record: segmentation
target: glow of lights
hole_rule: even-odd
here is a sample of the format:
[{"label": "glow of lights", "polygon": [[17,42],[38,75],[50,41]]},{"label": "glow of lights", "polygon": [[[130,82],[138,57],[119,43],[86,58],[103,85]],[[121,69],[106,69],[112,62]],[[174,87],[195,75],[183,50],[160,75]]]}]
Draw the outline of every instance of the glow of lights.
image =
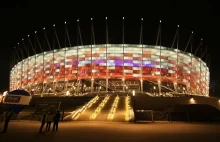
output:
[{"label": "glow of lights", "polygon": [[3,96],[6,96],[8,93],[8,91],[4,91],[3,94]]},{"label": "glow of lights", "polygon": [[90,19],[93,20],[93,18]]},{"label": "glow of lights", "polygon": [[55,27],[55,24],[52,26]]},{"label": "glow of lights", "polygon": [[107,121],[108,120],[113,120],[114,116],[115,113],[118,105],[119,99],[119,97],[117,96],[114,101],[110,111],[108,115]]},{"label": "glow of lights", "polygon": [[66,96],[70,96],[68,95],[70,94],[68,90],[66,93]]},{"label": "glow of lights", "polygon": [[191,98],[190,101],[190,103],[194,104],[195,102],[194,98]]},{"label": "glow of lights", "polygon": [[125,113],[125,121],[129,121],[130,119],[130,107],[131,109],[130,104],[130,97],[128,96],[126,96],[125,103],[126,112]]},{"label": "glow of lights", "polygon": [[160,24],[162,22],[160,19]]},{"label": "glow of lights", "polygon": [[24,41],[24,39],[21,40]]},{"label": "glow of lights", "polygon": [[35,35],[37,32],[38,31],[35,31]]},{"label": "glow of lights", "polygon": [[28,37],[30,36],[29,34]]},{"label": "glow of lights", "polygon": [[64,23],[66,24],[66,20]]},{"label": "glow of lights", "polygon": [[106,19],[107,21],[107,16]]},{"label": "glow of lights", "polygon": [[79,22],[79,19],[77,19],[77,22]]},{"label": "glow of lights", "polygon": [[126,81],[124,80],[126,79],[122,78],[123,81]]},{"label": "glow of lights", "polygon": [[18,43],[17,43],[18,45],[20,44]]},{"label": "glow of lights", "polygon": [[45,27],[42,29],[45,30]]},{"label": "glow of lights", "polygon": [[179,25],[176,26],[179,27]]},{"label": "glow of lights", "polygon": [[193,30],[192,33],[193,35]]},{"label": "glow of lights", "polygon": [[156,90],[156,88],[157,87],[153,86],[154,90]]},{"label": "glow of lights", "polygon": [[160,79],[159,81],[158,79],[158,83],[161,83]]},{"label": "glow of lights", "polygon": [[133,95],[134,97],[135,95],[135,90],[132,91]]},{"label": "glow of lights", "polygon": [[108,101],[110,97],[108,94],[104,99],[99,105],[93,113],[90,118],[92,120],[93,120],[97,117],[98,113],[99,115],[102,109],[106,104]]},{"label": "glow of lights", "polygon": [[143,21],[143,18],[140,19]]},{"label": "glow of lights", "polygon": [[203,40],[202,37],[201,40]]},{"label": "glow of lights", "polygon": [[85,110],[89,108],[94,104],[96,103],[99,98],[99,96],[97,96],[95,97],[82,107],[77,110],[73,111],[70,115],[72,119],[76,120],[84,111],[85,113]]},{"label": "glow of lights", "polygon": [[174,81],[174,85],[177,85],[176,81],[175,83]]},{"label": "glow of lights", "polygon": [[124,21],[124,16],[123,19]]}]

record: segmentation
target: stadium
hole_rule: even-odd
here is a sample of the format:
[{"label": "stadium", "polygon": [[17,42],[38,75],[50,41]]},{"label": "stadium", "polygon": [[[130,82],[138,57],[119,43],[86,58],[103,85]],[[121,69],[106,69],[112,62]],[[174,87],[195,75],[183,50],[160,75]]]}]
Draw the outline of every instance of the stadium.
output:
[{"label": "stadium", "polygon": [[80,93],[93,92],[120,91],[125,92],[135,90],[138,92],[146,92],[152,95],[166,95],[170,93],[184,93],[206,96],[209,94],[209,69],[206,64],[200,58],[195,56],[190,53],[185,52],[175,49],[160,46],[124,44],[104,44],[102,45],[91,45],[68,47],[45,52],[31,56],[17,63],[12,69],[10,75],[10,89],[12,90],[22,88],[35,93],[33,94],[68,95],[76,95]]},{"label": "stadium", "polygon": [[[124,37],[129,35],[124,33],[124,17],[122,20],[122,43],[109,42],[108,27],[108,22],[106,17],[105,39],[104,43],[97,44],[94,31],[93,20],[91,17],[91,39],[90,43],[83,44],[82,34],[80,28],[79,19],[77,22],[76,45],[72,44],[70,39],[74,38],[70,36],[65,21],[65,37],[58,36],[54,23],[53,28],[53,38],[48,38],[44,27],[42,33],[37,35],[37,30],[33,36],[28,36],[27,40],[22,39],[22,41],[14,51],[12,66],[10,73],[10,88],[9,92],[3,99],[2,103],[5,107],[10,104],[17,108],[17,105],[23,105],[21,110],[18,115],[19,119],[26,119],[26,116],[34,115],[33,119],[38,119],[43,111],[53,109],[63,111],[63,120],[74,120],[85,121],[90,120],[107,121],[118,121],[155,120],[161,121],[166,120],[171,121],[175,120],[188,121],[197,120],[215,119],[219,116],[220,102],[219,98],[209,97],[209,87],[210,75],[208,63],[208,56],[202,48],[203,38],[195,50],[193,47],[193,31],[184,49],[180,48],[179,43],[179,25],[177,25],[177,29],[171,46],[163,46],[161,40],[161,21],[160,21],[157,35],[156,44],[145,44],[143,38],[143,19],[141,19],[140,41],[139,44],[125,41]],[[21,94],[13,94],[13,90],[20,92],[23,90],[27,91],[31,95],[27,96]],[[22,104],[18,98],[25,99],[26,103]],[[60,39],[64,38],[65,45],[61,45]],[[197,51],[201,51],[198,56]],[[189,53],[188,47],[191,48]],[[209,111],[209,116],[206,115]]]}]

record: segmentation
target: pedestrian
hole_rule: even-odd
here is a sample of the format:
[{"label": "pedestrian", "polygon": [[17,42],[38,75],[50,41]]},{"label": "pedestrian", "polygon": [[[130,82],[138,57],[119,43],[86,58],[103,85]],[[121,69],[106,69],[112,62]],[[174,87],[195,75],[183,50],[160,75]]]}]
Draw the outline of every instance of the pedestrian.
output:
[{"label": "pedestrian", "polygon": [[47,118],[47,112],[44,112],[43,117],[42,115],[41,126],[39,132],[40,133],[41,133],[44,126],[46,122]]},{"label": "pedestrian", "polygon": [[6,112],[5,112],[3,120],[4,120],[4,128],[2,132],[2,133],[6,133],[7,129],[8,129],[8,125],[14,113],[13,114],[12,108],[8,108],[10,109]]},{"label": "pedestrian", "polygon": [[50,112],[49,111],[47,118],[47,120],[46,131],[50,131],[50,127],[53,120],[53,114]]},{"label": "pedestrian", "polygon": [[58,125],[60,118],[61,115],[59,110],[58,110],[55,115],[54,118],[53,127],[53,131],[57,131],[58,129]]}]

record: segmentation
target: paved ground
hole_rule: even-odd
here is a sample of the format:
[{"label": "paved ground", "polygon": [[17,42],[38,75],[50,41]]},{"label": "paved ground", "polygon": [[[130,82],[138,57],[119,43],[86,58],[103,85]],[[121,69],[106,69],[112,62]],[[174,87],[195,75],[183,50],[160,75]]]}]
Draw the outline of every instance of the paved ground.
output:
[{"label": "paved ground", "polygon": [[[192,141],[203,142],[220,142],[220,124],[194,123],[188,123],[178,122],[170,123],[166,122],[144,123],[139,123],[135,124],[123,122],[110,122],[88,121],[60,122],[60,128],[58,132],[51,132],[37,133],[41,122],[29,121],[12,121],[9,125],[8,132],[4,134],[0,134],[0,142],[56,142],[69,142],[73,141],[82,142],[95,141],[112,142],[121,141],[119,142],[131,141],[135,141],[156,142],[160,141],[179,142],[188,142]],[[0,128],[2,128],[3,124],[0,124]]]}]

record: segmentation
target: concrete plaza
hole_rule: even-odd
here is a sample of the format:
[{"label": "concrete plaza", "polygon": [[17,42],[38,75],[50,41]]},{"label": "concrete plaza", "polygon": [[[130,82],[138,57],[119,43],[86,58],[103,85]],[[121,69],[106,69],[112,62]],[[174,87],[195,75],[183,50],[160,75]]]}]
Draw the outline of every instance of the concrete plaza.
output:
[{"label": "concrete plaza", "polygon": [[[181,142],[189,142],[194,141],[203,142],[215,142],[220,141],[220,124],[216,123],[193,123],[175,122],[171,123],[167,122],[158,122],[150,123],[152,122],[138,123],[135,124],[126,122],[114,122],[92,121],[80,121],[64,122],[60,122],[58,132],[48,132],[38,133],[39,129],[41,123],[37,121],[11,121],[7,133],[0,134],[0,142],[14,142],[12,141],[21,142],[68,142],[75,141],[84,142],[93,141],[114,142],[118,141],[122,142],[129,141],[143,141],[150,142],[167,141],[172,142],[176,141]],[[0,128],[3,129],[3,124],[0,124]]]}]

